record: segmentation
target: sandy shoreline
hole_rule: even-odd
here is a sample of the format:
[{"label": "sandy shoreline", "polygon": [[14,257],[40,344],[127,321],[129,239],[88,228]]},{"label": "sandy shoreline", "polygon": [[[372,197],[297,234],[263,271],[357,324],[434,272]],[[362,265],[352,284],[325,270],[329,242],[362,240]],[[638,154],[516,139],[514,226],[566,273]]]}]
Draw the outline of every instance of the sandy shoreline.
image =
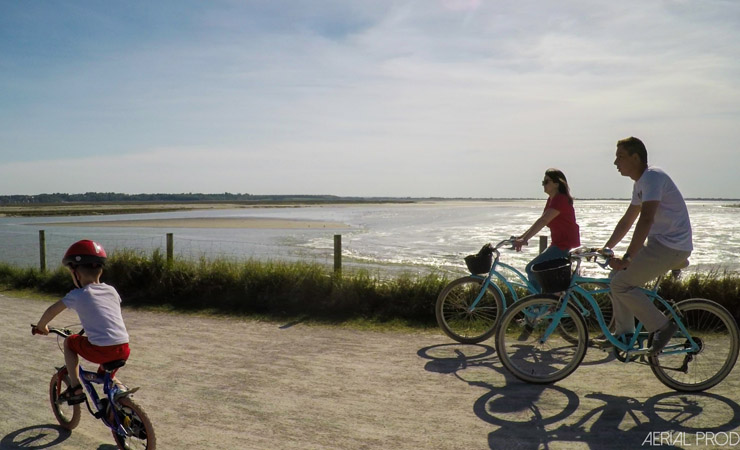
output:
[{"label": "sandy shoreline", "polygon": [[352,227],[344,223],[325,221],[298,220],[271,218],[230,218],[182,218],[160,219],[118,220],[110,220],[45,223],[46,226],[103,227],[126,227],[149,228],[238,228],[261,229],[347,229]]}]

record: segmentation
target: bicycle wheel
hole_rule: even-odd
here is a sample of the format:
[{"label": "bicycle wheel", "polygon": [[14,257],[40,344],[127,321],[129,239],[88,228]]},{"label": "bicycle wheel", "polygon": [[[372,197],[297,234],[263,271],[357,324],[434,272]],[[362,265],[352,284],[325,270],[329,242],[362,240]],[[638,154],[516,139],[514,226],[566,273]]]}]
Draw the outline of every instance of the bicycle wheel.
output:
[{"label": "bicycle wheel", "polygon": [[458,342],[468,344],[478,343],[487,339],[493,335],[501,312],[503,303],[500,295],[493,286],[489,285],[478,303],[471,310],[471,306],[481,292],[484,280],[477,277],[468,276],[453,281],[444,288],[437,298],[435,309],[435,313],[438,324],[447,335]]},{"label": "bicycle wheel", "polygon": [[[583,359],[587,349],[588,333],[584,319],[578,310],[571,304],[567,305],[565,315],[560,319],[560,323],[546,340],[542,342],[545,333],[554,319],[553,314],[561,303],[557,297],[544,295],[534,295],[514,303],[503,315],[496,334],[496,350],[504,366],[516,377],[526,382],[539,384],[552,383],[565,378],[577,368]],[[577,337],[576,342],[571,341],[573,336]]]},{"label": "bicycle wheel", "polygon": [[78,426],[81,418],[81,409],[80,404],[70,405],[66,402],[59,399],[60,394],[66,390],[72,384],[65,367],[51,377],[49,393],[51,408],[60,426],[67,430],[71,430]]},{"label": "bicycle wheel", "polygon": [[120,450],[132,450],[136,449],[145,450],[155,450],[156,446],[156,439],[153,427],[150,420],[141,407],[128,397],[124,397],[118,400],[119,408],[117,414],[123,424],[125,431],[125,435],[120,434],[115,430],[112,431],[115,442]]},{"label": "bicycle wheel", "polygon": [[[736,362],[740,345],[740,338],[735,320],[725,308],[715,302],[704,299],[690,299],[677,303],[676,309],[680,319],[693,339],[699,344],[699,349],[696,353],[666,353],[649,357],[652,371],[663,384],[678,391],[702,391],[714,386],[723,380],[732,370]],[[669,352],[673,349],[690,348],[688,338],[679,331],[669,342],[664,351]]]}]

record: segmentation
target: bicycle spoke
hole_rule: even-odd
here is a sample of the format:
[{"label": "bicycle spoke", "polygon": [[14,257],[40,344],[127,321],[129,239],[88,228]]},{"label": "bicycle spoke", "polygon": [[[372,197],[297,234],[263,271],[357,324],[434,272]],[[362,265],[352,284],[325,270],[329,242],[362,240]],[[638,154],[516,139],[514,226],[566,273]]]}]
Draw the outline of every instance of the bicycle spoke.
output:
[{"label": "bicycle spoke", "polygon": [[[503,363],[516,377],[528,382],[537,383],[550,383],[566,377],[576,369],[585,355],[587,336],[585,325],[579,313],[569,305],[554,332],[547,337],[547,331],[555,317],[551,312],[556,310],[559,301],[548,297],[524,299],[514,304],[503,316],[497,334],[497,352]],[[572,330],[576,338],[574,343],[569,332],[567,339],[564,335],[562,327]]]},{"label": "bicycle spoke", "polygon": [[683,391],[701,391],[716,385],[730,373],[737,359],[739,344],[737,327],[734,320],[724,308],[710,301],[698,299],[683,301],[677,305],[682,315],[681,320],[694,341],[699,347],[698,351],[690,351],[691,342],[682,332],[676,332],[660,356],[650,358],[651,368],[660,381],[672,388]]},{"label": "bicycle spoke", "polygon": [[457,341],[463,343],[476,343],[486,339],[492,335],[499,317],[502,303],[497,292],[489,287],[482,293],[483,284],[482,280],[476,277],[464,277],[449,284],[442,292],[437,300],[435,310],[438,323],[446,334]]}]

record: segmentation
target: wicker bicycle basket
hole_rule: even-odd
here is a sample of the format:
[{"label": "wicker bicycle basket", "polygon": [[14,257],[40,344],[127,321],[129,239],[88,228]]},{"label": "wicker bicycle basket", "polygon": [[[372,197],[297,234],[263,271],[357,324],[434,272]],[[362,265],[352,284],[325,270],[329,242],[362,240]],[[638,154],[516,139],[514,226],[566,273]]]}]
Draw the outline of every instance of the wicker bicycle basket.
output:
[{"label": "wicker bicycle basket", "polygon": [[487,274],[491,269],[493,262],[493,253],[490,244],[485,244],[477,254],[473,255],[469,255],[464,258],[467,267],[471,274]]},{"label": "wicker bicycle basket", "polygon": [[565,291],[570,285],[572,275],[571,268],[571,261],[566,258],[560,258],[542,262],[532,266],[532,272],[536,280],[540,284],[543,293],[551,293]]}]

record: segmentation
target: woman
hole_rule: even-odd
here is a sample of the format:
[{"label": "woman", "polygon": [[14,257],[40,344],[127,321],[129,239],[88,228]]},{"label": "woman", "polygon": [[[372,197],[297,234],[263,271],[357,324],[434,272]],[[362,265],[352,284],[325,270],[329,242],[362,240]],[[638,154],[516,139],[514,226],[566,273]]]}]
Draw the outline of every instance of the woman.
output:
[{"label": "woman", "polygon": [[579,227],[576,220],[573,202],[565,175],[558,169],[548,169],[542,182],[543,188],[548,197],[543,213],[525,233],[515,240],[514,246],[517,251],[521,251],[522,246],[527,244],[529,239],[535,236],[545,225],[551,229],[551,245],[527,265],[525,269],[532,284],[539,292],[541,288],[534,278],[532,268],[535,264],[549,260],[567,257],[570,250],[580,245]]}]

